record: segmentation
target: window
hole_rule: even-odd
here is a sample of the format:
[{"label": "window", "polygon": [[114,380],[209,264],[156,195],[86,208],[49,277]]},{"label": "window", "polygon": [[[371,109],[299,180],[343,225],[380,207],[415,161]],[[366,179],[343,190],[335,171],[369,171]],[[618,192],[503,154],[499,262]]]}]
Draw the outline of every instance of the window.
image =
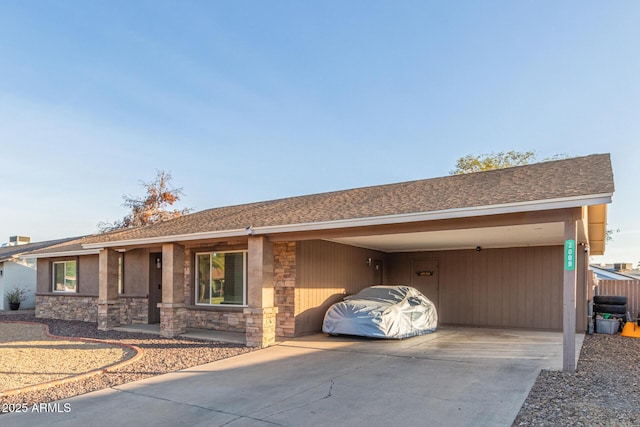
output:
[{"label": "window", "polygon": [[118,293],[123,295],[124,291],[124,253],[120,253],[118,257]]},{"label": "window", "polygon": [[63,262],[53,262],[53,292],[66,292],[73,293],[77,292],[77,266],[76,261],[67,261]]},{"label": "window", "polygon": [[223,252],[201,253],[196,255],[196,272],[195,301],[197,305],[246,305],[246,252]]}]

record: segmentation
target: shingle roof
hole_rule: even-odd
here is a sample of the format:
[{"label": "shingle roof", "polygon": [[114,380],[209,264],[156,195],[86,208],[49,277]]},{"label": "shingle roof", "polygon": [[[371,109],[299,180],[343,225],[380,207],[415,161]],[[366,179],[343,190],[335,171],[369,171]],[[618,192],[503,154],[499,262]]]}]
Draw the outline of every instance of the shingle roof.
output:
[{"label": "shingle roof", "polygon": [[152,225],[86,238],[81,244],[141,239],[231,230],[244,230],[247,226],[258,227],[316,223],[460,209],[561,199],[585,197],[591,195],[612,194],[614,190],[613,176],[609,154],[600,154],[510,168],[339,191],[301,196],[247,204],[209,209]]},{"label": "shingle roof", "polygon": [[0,262],[8,261],[25,254],[52,247],[61,245],[77,238],[65,238],[61,239],[40,242],[36,242],[27,244],[12,246],[0,247]]}]

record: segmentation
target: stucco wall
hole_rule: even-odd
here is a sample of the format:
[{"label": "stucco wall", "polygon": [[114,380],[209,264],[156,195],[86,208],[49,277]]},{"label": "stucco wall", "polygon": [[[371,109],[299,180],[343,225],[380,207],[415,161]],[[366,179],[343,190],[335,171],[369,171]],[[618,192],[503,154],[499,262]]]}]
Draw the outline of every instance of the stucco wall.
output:
[{"label": "stucco wall", "polygon": [[71,261],[75,260],[77,263],[77,278],[78,292],[74,295],[91,296],[98,296],[99,270],[99,259],[98,255],[87,255],[79,257],[67,257],[44,259],[39,259],[37,265],[37,294],[68,295],[66,294],[56,293],[52,292],[52,285],[53,263],[60,261]]},{"label": "stucco wall", "polygon": [[26,300],[21,303],[21,308],[33,308],[35,305],[35,299],[37,276],[35,260],[18,260],[14,261],[7,261],[0,264],[0,270],[2,270],[2,275],[0,278],[0,309],[8,309],[8,305],[5,296],[6,292],[13,290],[16,286],[23,288],[27,291]]},{"label": "stucco wall", "polygon": [[124,295],[129,296],[147,296],[149,292],[149,249],[137,249],[135,250],[131,250],[124,253]]}]

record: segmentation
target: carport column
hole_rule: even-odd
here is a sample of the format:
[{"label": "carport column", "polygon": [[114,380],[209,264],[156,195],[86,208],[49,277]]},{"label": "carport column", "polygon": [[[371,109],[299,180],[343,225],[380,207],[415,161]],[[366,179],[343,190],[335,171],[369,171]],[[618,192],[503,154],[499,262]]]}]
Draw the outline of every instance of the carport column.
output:
[{"label": "carport column", "polygon": [[274,305],[274,291],[273,268],[274,258],[273,243],[263,236],[249,236],[248,241],[248,307],[244,309],[244,313],[246,321],[246,345],[253,347],[266,347],[275,343],[276,317],[278,310]]},{"label": "carport column", "polygon": [[118,299],[118,262],[119,254],[115,250],[109,249],[102,249],[99,253],[99,287],[98,310],[97,317],[99,330],[106,331],[120,325],[120,307]]},{"label": "carport column", "polygon": [[176,244],[169,243],[162,246],[162,302],[158,304],[160,311],[160,332],[161,336],[171,338],[177,336],[182,333],[186,332],[186,315],[184,287],[184,269],[185,251],[184,247]]},{"label": "carport column", "polygon": [[[564,259],[563,302],[563,371],[570,372],[575,372],[576,363],[575,362],[576,353],[575,348],[576,322],[576,311],[577,261],[577,245],[575,244],[577,235],[577,222],[574,220],[565,221],[564,228],[564,236],[565,242]],[[568,242],[573,242],[573,250]]]}]

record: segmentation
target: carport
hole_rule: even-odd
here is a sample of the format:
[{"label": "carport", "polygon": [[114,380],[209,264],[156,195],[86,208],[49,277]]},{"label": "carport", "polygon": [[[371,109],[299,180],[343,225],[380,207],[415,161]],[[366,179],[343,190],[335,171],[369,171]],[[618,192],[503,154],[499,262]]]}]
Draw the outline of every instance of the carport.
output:
[{"label": "carport", "polygon": [[[302,273],[297,282],[298,318],[297,331],[306,324],[309,331],[317,327],[327,306],[342,296],[322,294],[316,300],[304,294],[304,289],[309,288],[317,295],[319,288],[336,279],[324,279],[319,266],[312,266],[319,257],[330,263],[335,271],[346,253],[360,251],[361,266],[370,263],[372,281],[368,283],[409,284],[419,289],[437,305],[441,324],[564,331],[565,351],[565,370],[575,370],[575,331],[584,332],[587,327],[588,278],[585,272],[588,264],[589,246],[599,243],[593,239],[589,240],[589,229],[595,229],[603,219],[603,205],[588,208],[542,209],[525,213],[506,213],[488,216],[460,218],[404,225],[399,233],[399,227],[370,227],[359,235],[316,235],[309,241],[298,241],[297,264]],[[578,243],[574,250],[575,261],[573,270],[565,270],[564,242],[568,240]],[[311,307],[316,305],[323,300],[316,312],[302,305],[306,300]],[[326,241],[350,247],[332,246]],[[314,271],[310,277],[304,276],[308,270]],[[348,289],[345,293],[354,293],[359,289]],[[353,255],[345,258],[353,263]]]},{"label": "carport", "polygon": [[[330,304],[371,284],[409,284],[416,287],[436,303],[442,324],[563,331],[565,356],[563,368],[568,371],[575,370],[575,333],[587,330],[587,302],[590,297],[588,266],[589,255],[604,254],[607,204],[611,202],[613,182],[608,156],[590,156],[582,158],[509,169],[432,180],[422,194],[427,199],[443,196],[431,206],[432,211],[335,221],[330,224],[310,224],[269,228],[271,242],[296,243],[295,260],[295,336],[319,330],[323,314]],[[539,182],[550,183],[542,187]]]}]

